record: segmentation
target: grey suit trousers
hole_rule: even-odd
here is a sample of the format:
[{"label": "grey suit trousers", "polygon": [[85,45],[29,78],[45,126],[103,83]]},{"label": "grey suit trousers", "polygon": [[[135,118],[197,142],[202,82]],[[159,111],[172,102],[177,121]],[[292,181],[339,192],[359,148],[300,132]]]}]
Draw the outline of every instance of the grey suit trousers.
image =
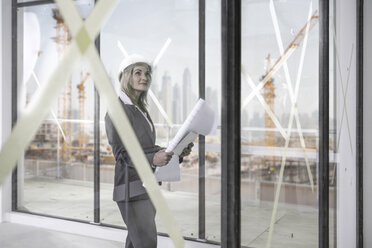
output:
[{"label": "grey suit trousers", "polygon": [[126,224],[128,231],[125,248],[157,248],[157,233],[155,221],[155,216],[156,212],[154,207],[150,199],[143,199],[145,200],[140,200],[125,202],[123,201],[117,202],[123,219]]}]

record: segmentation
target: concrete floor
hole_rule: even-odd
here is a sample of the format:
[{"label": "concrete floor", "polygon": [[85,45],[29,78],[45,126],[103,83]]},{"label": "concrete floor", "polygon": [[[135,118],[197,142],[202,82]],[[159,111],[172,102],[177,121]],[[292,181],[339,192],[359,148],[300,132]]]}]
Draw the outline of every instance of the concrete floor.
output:
[{"label": "concrete floor", "polygon": [[[57,219],[50,220],[50,218],[42,217],[34,215],[16,213],[12,213],[13,221],[15,216],[23,215],[22,219],[23,223],[0,223],[0,248],[7,248],[86,248],[123,248],[126,232],[120,229],[116,229],[87,224],[79,223]],[[184,248],[216,248],[221,246],[186,240]],[[175,248],[172,242],[168,237],[158,236],[158,248]],[[25,220],[28,225],[23,224]],[[32,219],[32,225],[29,224]]]},{"label": "concrete floor", "polygon": [[0,223],[0,247],[5,248],[67,248],[65,247],[74,248],[115,248],[124,247],[123,242],[118,242],[98,239],[84,236],[65,233],[29,226],[10,223]]},{"label": "concrete floor", "polygon": [[[93,220],[93,189],[92,184],[81,183],[72,181],[44,179],[25,179],[23,209],[31,212],[58,216],[89,221]],[[318,227],[318,209],[301,206],[286,206],[280,205],[277,212],[275,226],[272,239],[272,247],[280,248],[317,247]],[[241,237],[242,245],[249,247],[265,247],[268,235],[272,210],[272,203],[254,203],[242,202],[241,223],[242,232]],[[196,238],[198,227],[198,199],[196,194],[181,192],[171,192],[163,190],[163,192],[174,217],[181,227],[181,231],[184,236]],[[207,196],[206,203],[206,236],[208,240],[220,242],[220,195]],[[124,225],[116,205],[112,200],[112,185],[101,184],[101,222],[120,226]],[[56,240],[67,238],[68,235],[51,232],[46,235],[56,236]],[[159,232],[167,232],[159,219],[157,225]],[[99,247],[119,247],[116,242],[109,242],[105,245]],[[81,242],[89,244],[95,240],[84,237]],[[331,229],[334,221],[330,219]],[[55,242],[51,239],[47,242]],[[43,246],[47,247],[58,247],[56,246]]]}]

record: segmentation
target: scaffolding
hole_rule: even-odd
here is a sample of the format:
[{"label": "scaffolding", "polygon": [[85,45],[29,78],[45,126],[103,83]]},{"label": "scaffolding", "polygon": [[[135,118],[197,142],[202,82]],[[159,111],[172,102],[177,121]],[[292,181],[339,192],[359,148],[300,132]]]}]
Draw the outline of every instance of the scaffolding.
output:
[{"label": "scaffolding", "polygon": [[[78,90],[79,110],[79,120],[81,121],[85,119],[85,98],[86,100],[85,93],[85,87],[84,85],[88,78],[90,74],[88,71],[85,75],[86,76],[83,76],[83,72],[80,72],[80,76],[81,78],[80,82],[77,86]],[[83,122],[79,122],[79,137],[78,139],[79,147],[84,147],[86,142],[85,141],[84,123]]]},{"label": "scaffolding", "polygon": [[[267,104],[270,108],[273,114],[275,113],[274,108],[275,91],[274,82],[272,75],[281,65],[300,45],[305,35],[306,29],[309,25],[309,32],[317,23],[319,17],[316,10],[311,17],[305,24],[288,46],[283,53],[275,62],[272,67],[270,59],[270,54],[267,56],[266,73],[262,76],[261,81],[266,81],[263,91],[263,96]],[[265,146],[274,147],[275,145],[275,134],[274,130],[275,126],[274,122],[266,111],[265,114],[265,139],[264,137]]]},{"label": "scaffolding", "polygon": [[[265,125],[265,139],[264,137],[265,146],[268,146],[273,147],[275,144],[275,134],[274,129],[275,125],[273,121],[267,112],[266,110],[265,113],[264,117]],[[274,108],[275,90],[274,85],[273,78],[270,76],[265,85],[264,84],[263,95],[265,100],[270,109],[274,112]],[[266,66],[266,73],[268,73],[270,66],[270,53],[266,58],[267,63]]]},{"label": "scaffolding", "polygon": [[[61,147],[62,145],[61,156],[62,160],[67,161],[71,160],[71,152],[70,148],[72,145],[72,122],[65,122],[72,119],[72,82],[70,78],[64,88],[63,92],[59,95],[58,100],[58,119],[61,119],[62,125],[61,125],[66,138],[61,140]],[[53,9],[53,17],[56,21],[56,26],[54,27],[56,30],[56,36],[51,38],[57,44],[57,48],[58,60],[61,60],[65,52],[71,41],[71,36],[65,23],[61,15],[57,9]]]}]

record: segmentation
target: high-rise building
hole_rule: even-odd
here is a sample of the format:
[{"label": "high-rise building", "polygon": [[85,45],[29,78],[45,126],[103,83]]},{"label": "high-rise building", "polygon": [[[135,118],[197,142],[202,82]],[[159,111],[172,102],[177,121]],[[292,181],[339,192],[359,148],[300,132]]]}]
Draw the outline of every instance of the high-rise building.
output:
[{"label": "high-rise building", "polygon": [[181,123],[184,121],[182,120],[181,119],[181,111],[182,113],[181,104],[181,99],[180,101],[181,95],[180,88],[179,84],[176,83],[173,88],[173,119],[172,121],[177,124],[177,123]]},{"label": "high-rise building", "polygon": [[215,112],[217,121],[219,122],[220,114],[219,96],[217,90],[212,88],[208,86],[206,89],[206,100],[208,104],[213,110]]},{"label": "high-rise building", "polygon": [[191,85],[191,74],[189,69],[187,68],[185,68],[183,75],[182,95],[182,114],[181,119],[184,120],[190,112],[193,106],[192,92]]},{"label": "high-rise building", "polygon": [[[160,119],[160,112],[154,102],[148,94],[148,101],[149,107],[148,105],[148,110],[154,123],[159,123]],[[159,100],[160,100],[159,91],[159,85],[156,79],[156,70],[154,70],[152,74],[152,81],[150,89],[158,99]]]},{"label": "high-rise building", "polygon": [[162,84],[161,97],[160,101],[162,105],[170,120],[172,120],[173,110],[173,90],[170,74],[169,76],[168,72],[165,72],[162,78]]}]

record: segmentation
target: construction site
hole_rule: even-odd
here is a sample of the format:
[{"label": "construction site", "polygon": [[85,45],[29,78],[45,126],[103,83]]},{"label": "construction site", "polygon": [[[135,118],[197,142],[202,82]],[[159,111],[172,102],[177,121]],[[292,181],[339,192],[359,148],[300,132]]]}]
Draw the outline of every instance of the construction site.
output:
[{"label": "construction site", "polygon": [[[75,161],[88,162],[88,157],[93,155],[93,133],[86,130],[85,112],[86,104],[85,102],[86,98],[85,85],[91,73],[82,71],[80,73],[80,80],[78,84],[74,85],[71,79],[67,82],[58,98],[57,109],[57,115],[52,111],[53,120],[44,120],[34,139],[25,154],[25,158],[49,160],[52,161],[57,159],[60,162],[66,162]],[[57,9],[53,9],[53,17],[56,23],[55,28],[56,32],[56,36],[50,38],[55,42],[59,61],[62,58],[71,41],[71,36],[65,23],[62,17]],[[77,90],[78,102],[78,116],[73,116],[73,90]]]}]

